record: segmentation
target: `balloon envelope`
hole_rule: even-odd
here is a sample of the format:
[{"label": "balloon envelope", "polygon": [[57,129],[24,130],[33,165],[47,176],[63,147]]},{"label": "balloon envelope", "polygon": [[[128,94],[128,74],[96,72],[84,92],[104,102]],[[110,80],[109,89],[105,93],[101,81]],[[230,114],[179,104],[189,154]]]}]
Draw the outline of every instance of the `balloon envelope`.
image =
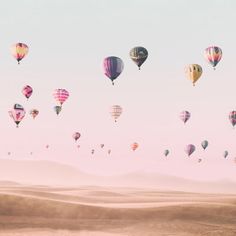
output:
[{"label": "balloon envelope", "polygon": [[54,93],[53,94],[53,95],[57,102],[61,103],[59,104],[61,105],[67,100],[69,96],[69,92],[65,89],[55,89]]},{"label": "balloon envelope", "polygon": [[14,104],[13,109],[8,112],[11,118],[13,119],[17,126],[17,128],[20,122],[21,122],[24,117],[26,113],[23,107],[24,106],[22,106],[19,104]]},{"label": "balloon envelope", "polygon": [[205,49],[205,56],[207,60],[213,67],[214,68],[215,68],[217,64],[218,64],[222,57],[222,52],[221,48],[220,48],[216,46],[211,46]]},{"label": "balloon envelope", "polygon": [[233,127],[236,125],[236,111],[232,111],[231,113],[230,111],[229,118],[229,119]]},{"label": "balloon envelope", "polygon": [[193,152],[194,152],[196,148],[195,147],[193,144],[190,144],[186,146],[185,151],[189,157]]},{"label": "balloon envelope", "polygon": [[193,85],[195,85],[196,81],[201,77],[202,73],[202,67],[200,65],[196,64],[191,64],[187,66],[186,69],[186,74],[188,79],[192,81]]},{"label": "balloon envelope", "polygon": [[32,87],[28,85],[27,85],[23,87],[22,92],[23,94],[27,99],[32,95],[33,91]]},{"label": "balloon envelope", "polygon": [[122,107],[118,105],[113,105],[110,109],[110,113],[112,117],[115,121],[116,122],[118,118],[119,118],[123,111]]},{"label": "balloon envelope", "polygon": [[73,138],[76,142],[81,136],[82,135],[78,132],[75,132],[72,137],[73,137]]},{"label": "balloon envelope", "polygon": [[203,141],[202,141],[201,145],[204,150],[208,147],[208,142],[209,141],[205,140]]},{"label": "balloon envelope", "polygon": [[139,144],[135,142],[131,145],[131,148],[134,152],[139,146]]},{"label": "balloon envelope", "polygon": [[18,65],[22,59],[28,54],[29,49],[27,45],[23,43],[18,43],[13,45],[12,44],[11,51],[11,52],[13,56],[18,62]]},{"label": "balloon envelope", "polygon": [[180,119],[185,123],[190,119],[191,115],[191,113],[187,111],[182,111],[180,114]]},{"label": "balloon envelope", "polygon": [[34,120],[35,118],[39,113],[40,112],[36,109],[32,109],[31,111],[30,109],[30,114],[33,118]]},{"label": "balloon envelope", "polygon": [[139,47],[133,47],[135,48],[131,49],[130,53],[130,57],[139,68],[140,70],[141,65],[144,63],[148,56],[148,50],[143,47],[137,46]]},{"label": "balloon envelope", "polygon": [[62,108],[61,106],[60,106],[54,106],[54,111],[55,111],[58,116],[60,112],[61,112]]},{"label": "balloon envelope", "polygon": [[123,62],[119,57],[112,56],[104,59],[103,64],[104,73],[112,82],[113,85],[115,83],[113,82],[122,72],[124,67],[124,63]]}]

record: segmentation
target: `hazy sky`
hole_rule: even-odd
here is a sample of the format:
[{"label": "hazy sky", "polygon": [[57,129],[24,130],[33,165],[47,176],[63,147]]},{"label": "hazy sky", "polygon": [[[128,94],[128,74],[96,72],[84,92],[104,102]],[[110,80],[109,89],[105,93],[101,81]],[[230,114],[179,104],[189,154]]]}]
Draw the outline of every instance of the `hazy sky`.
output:
[{"label": "hazy sky", "polygon": [[[97,174],[116,174],[140,170],[153,171],[190,178],[205,179],[228,178],[236,180],[236,165],[233,160],[236,156],[236,131],[232,127],[228,118],[229,111],[236,110],[234,67],[236,60],[236,34],[234,28],[236,4],[235,0],[203,0],[199,1],[185,0],[85,0],[43,0],[39,1],[25,0],[8,0],[1,4],[0,13],[0,70],[1,86],[0,115],[1,145],[0,154],[1,158],[23,159],[43,159],[61,162],[73,165],[84,171]],[[112,55],[117,56],[123,59],[125,65],[124,70],[113,86],[108,78],[103,74],[102,65],[103,58]],[[204,59],[204,48],[215,44],[223,49],[223,56],[215,71]],[[140,72],[129,56],[129,52],[132,47],[141,45],[148,49],[149,55]],[[56,103],[52,95],[55,88],[66,88],[71,95],[63,106],[63,110],[57,118],[52,108]],[[10,45],[21,41],[29,46],[29,53],[19,67],[10,53]],[[184,71],[185,66],[194,63],[200,64],[204,72],[194,88],[186,78]],[[25,107],[27,114],[17,130],[8,113],[14,103],[19,103]],[[118,104],[123,107],[123,113],[116,124],[109,115],[109,107],[114,104]],[[21,92],[23,86],[29,84],[35,90],[28,102]],[[179,113],[184,110],[191,111],[192,117],[185,126],[180,120]],[[183,149],[190,143],[195,144],[198,149],[189,159]],[[71,135],[76,131],[81,132],[81,138],[78,142],[82,148],[77,147]],[[31,108],[38,108],[40,113],[34,121],[28,113]],[[199,144],[205,139],[209,140],[209,148],[204,152]],[[141,146],[134,153],[129,147],[134,142],[138,142]],[[163,152],[167,147],[171,152],[167,159],[163,157]],[[224,149],[229,151],[229,157],[226,161],[223,156]],[[108,149],[112,149],[111,155],[106,154]],[[104,149],[100,149],[101,142],[105,144]],[[91,149],[95,149],[95,154],[91,156]],[[203,158],[202,162],[198,164],[198,158]],[[44,148],[49,143],[50,149]],[[11,150],[11,156],[6,155]]]}]

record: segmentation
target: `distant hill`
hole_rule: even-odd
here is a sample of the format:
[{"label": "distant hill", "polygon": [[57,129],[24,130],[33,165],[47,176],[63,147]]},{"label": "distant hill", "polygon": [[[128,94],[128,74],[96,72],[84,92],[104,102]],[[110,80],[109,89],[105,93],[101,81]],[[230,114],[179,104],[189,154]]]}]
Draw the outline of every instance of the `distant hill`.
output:
[{"label": "distant hill", "polygon": [[236,193],[236,183],[225,180],[214,182],[203,182],[186,179],[172,176],[168,176],[155,173],[137,172],[124,175],[108,176],[96,176],[85,173],[71,166],[49,161],[34,161],[0,160],[0,186],[15,185],[18,183],[23,184],[38,185],[61,186],[106,186],[123,187],[146,188],[152,188],[162,190],[196,192],[223,193]]}]

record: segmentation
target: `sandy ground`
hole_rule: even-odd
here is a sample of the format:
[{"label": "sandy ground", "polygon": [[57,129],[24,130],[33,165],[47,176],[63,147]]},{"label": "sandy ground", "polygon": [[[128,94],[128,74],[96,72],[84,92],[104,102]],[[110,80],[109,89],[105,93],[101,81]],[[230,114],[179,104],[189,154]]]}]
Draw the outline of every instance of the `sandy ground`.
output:
[{"label": "sandy ground", "polygon": [[46,187],[40,186],[36,187],[24,186],[0,186],[0,236],[86,236],[95,236],[99,235],[108,236],[183,236],[236,236],[236,195],[204,194],[177,192],[171,192],[149,189],[141,189],[89,187],[73,188]]}]

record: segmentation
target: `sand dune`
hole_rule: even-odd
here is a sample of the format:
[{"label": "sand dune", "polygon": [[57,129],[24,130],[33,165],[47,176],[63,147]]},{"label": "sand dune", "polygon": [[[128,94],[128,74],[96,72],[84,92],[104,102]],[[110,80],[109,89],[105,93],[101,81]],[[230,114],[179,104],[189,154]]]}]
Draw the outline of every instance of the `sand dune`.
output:
[{"label": "sand dune", "polygon": [[39,235],[50,236],[72,236],[76,235],[81,236],[95,236],[99,235],[108,236],[144,236],[164,235],[183,236],[213,235],[216,236],[236,236],[236,195],[203,194],[169,191],[159,191],[143,189],[113,188],[109,187],[99,188],[94,187],[70,188],[45,188],[29,186],[15,187],[11,187],[1,186],[0,191],[0,235],[9,236],[35,236]]}]

